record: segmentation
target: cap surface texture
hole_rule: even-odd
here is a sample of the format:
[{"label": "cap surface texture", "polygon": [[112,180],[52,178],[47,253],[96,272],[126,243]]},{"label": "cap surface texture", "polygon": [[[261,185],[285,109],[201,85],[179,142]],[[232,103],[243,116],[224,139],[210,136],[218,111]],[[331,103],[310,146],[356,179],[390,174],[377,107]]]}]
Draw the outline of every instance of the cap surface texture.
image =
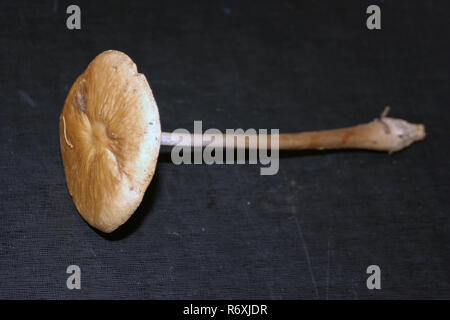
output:
[{"label": "cap surface texture", "polygon": [[95,58],[73,84],[66,99],[60,118],[60,145],[68,189],[80,214],[91,226],[108,233],[114,231],[130,217],[139,205],[155,171],[160,145],[161,131],[158,108],[145,76],[137,72],[136,65],[125,53],[109,50],[102,53]]}]

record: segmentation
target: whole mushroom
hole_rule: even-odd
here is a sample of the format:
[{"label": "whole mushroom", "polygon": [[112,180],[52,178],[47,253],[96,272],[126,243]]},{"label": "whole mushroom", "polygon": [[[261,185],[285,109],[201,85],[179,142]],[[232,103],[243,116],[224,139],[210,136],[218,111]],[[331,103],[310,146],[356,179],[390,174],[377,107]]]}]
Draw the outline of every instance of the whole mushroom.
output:
[{"label": "whole mushroom", "polygon": [[[171,146],[180,142],[180,134],[161,132],[158,108],[150,87],[144,75],[139,73],[135,64],[126,54],[112,49],[98,55],[75,81],[68,94],[60,117],[60,147],[68,189],[80,214],[91,226],[107,233],[112,232],[128,220],[139,205],[154,174],[161,144]],[[411,124],[404,120],[387,117],[387,108],[380,118],[368,123],[346,128],[317,131],[279,134],[279,149],[291,150],[312,149],[331,149],[354,148],[393,152],[398,151],[425,137],[425,127],[421,124]],[[229,145],[225,135],[220,139],[210,135],[189,135],[188,139],[181,139],[194,147],[207,145],[220,147],[251,148],[245,141],[234,145]],[[269,138],[266,148],[271,147]]]}]

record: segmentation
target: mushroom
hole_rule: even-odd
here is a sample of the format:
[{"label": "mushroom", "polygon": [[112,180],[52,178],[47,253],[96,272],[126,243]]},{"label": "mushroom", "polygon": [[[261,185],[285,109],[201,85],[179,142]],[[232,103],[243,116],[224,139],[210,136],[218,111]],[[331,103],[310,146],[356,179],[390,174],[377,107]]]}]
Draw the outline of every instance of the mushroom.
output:
[{"label": "mushroom", "polygon": [[[133,61],[125,54],[118,51],[110,50],[102,53],[95,58],[73,84],[65,101],[60,118],[60,147],[68,189],[81,216],[93,227],[107,233],[112,232],[128,220],[139,205],[154,174],[161,145],[173,146],[180,142],[180,134],[161,132],[158,108],[149,85],[144,75],[139,73]],[[380,118],[368,123],[346,128],[330,130],[279,134],[279,149],[292,150],[357,148],[393,152],[398,151],[425,137],[425,130],[423,124],[411,124],[404,120],[387,117],[387,108]],[[216,139],[212,136],[189,134],[187,145],[197,147],[207,145],[219,147],[251,148],[245,141],[233,146],[228,145],[229,139]],[[266,148],[271,148],[269,140]]]}]

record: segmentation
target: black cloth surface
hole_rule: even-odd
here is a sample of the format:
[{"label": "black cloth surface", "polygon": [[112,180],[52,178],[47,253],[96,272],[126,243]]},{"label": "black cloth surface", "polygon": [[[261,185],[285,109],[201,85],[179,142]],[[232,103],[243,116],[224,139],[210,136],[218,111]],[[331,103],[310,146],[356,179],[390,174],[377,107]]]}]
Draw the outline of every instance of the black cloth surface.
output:
[{"label": "black cloth surface", "polygon": [[[256,298],[279,299],[450,298],[449,137],[449,1],[220,1],[209,2],[91,1],[80,2],[82,30],[66,29],[68,1],[8,1],[0,5],[0,170],[0,298],[82,299],[87,298],[136,299],[179,299]],[[193,130],[193,120],[203,120],[203,128],[280,128],[280,133],[341,127],[367,122],[378,116],[387,104],[391,107],[391,116],[426,125],[428,138],[395,155],[367,151],[281,152],[278,175],[260,176],[260,165],[173,165],[168,147],[162,149],[155,176],[136,214],[119,230],[107,236],[89,227],[78,213],[67,190],[59,148],[58,117],[71,84],[96,55],[109,48],[126,52],[148,79],[158,103],[163,131],[181,128]],[[369,31],[366,27],[366,9],[371,3],[381,6],[382,30]],[[66,289],[66,268],[73,263],[81,268],[81,290]],[[381,290],[367,290],[367,266],[378,265],[381,270]]]}]

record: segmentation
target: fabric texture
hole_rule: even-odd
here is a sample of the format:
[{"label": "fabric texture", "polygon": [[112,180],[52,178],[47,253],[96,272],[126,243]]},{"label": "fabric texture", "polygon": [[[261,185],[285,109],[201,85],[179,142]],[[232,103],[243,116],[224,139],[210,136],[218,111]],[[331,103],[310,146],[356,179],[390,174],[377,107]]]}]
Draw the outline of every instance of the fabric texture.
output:
[{"label": "fabric texture", "polygon": [[[450,298],[449,137],[450,103],[448,91],[450,79],[448,1],[376,1],[381,9],[381,30],[366,29],[367,7],[374,1],[307,1],[210,1],[204,3],[175,1],[81,1],[81,30],[66,29],[67,9],[71,1],[11,1],[0,4],[0,275],[0,298],[5,299],[267,299],[359,299]],[[157,101],[164,132],[182,128],[193,131],[193,120],[203,120],[203,129],[274,128],[287,132],[343,127],[371,121],[389,104],[392,116],[427,125],[427,139],[395,154],[364,151],[282,152],[277,175],[260,176],[261,165],[176,165],[171,162],[170,148],[162,148],[155,175],[139,209],[122,228],[107,236],[89,227],[79,215],[68,193],[59,148],[59,116],[71,85],[97,54],[110,48],[128,53],[148,80]],[[68,265],[81,267],[81,290],[69,290],[66,285]],[[381,267],[381,290],[367,290],[367,268],[371,265]]]}]

